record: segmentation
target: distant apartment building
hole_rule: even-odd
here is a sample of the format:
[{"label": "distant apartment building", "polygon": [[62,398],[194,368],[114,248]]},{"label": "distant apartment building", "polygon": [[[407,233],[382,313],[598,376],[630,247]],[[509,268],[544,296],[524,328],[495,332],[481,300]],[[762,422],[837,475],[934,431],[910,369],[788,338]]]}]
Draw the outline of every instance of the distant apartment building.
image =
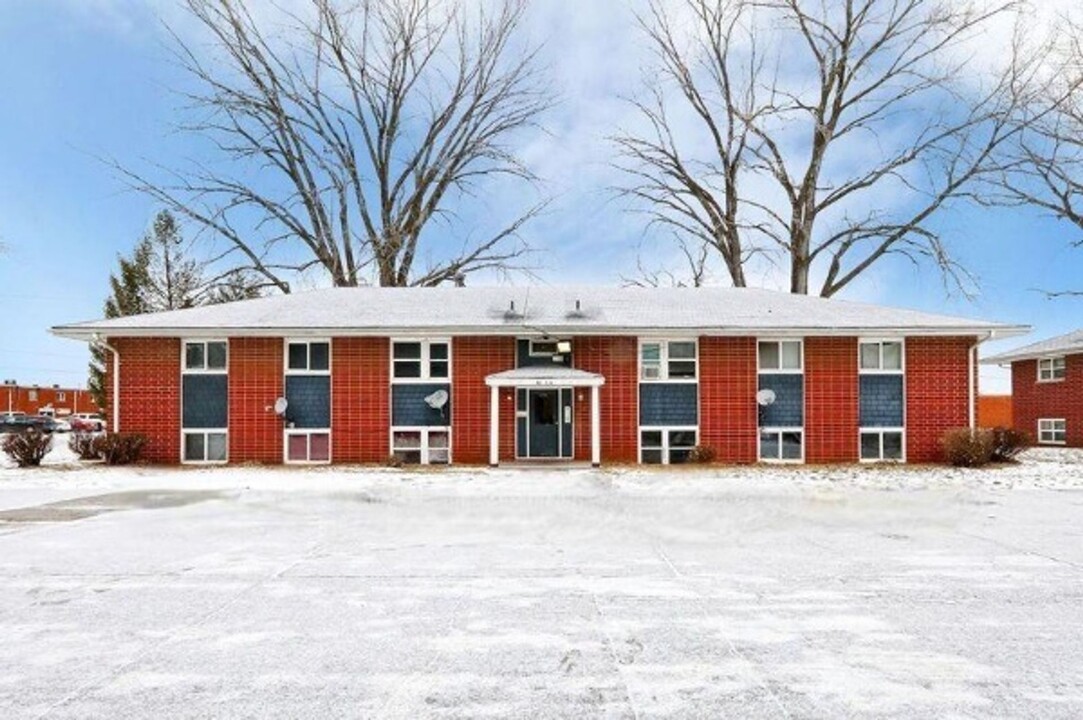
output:
[{"label": "distant apartment building", "polygon": [[16,380],[4,380],[0,388],[0,412],[23,412],[30,415],[51,414],[60,417],[82,412],[97,412],[101,410],[85,388],[67,388],[56,385],[47,386],[31,385],[20,385]]}]

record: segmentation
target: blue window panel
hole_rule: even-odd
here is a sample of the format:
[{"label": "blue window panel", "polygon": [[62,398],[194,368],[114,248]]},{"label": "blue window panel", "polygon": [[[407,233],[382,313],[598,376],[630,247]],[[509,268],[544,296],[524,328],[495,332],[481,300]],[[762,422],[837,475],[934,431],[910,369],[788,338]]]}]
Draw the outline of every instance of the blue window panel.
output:
[{"label": "blue window panel", "polygon": [[640,388],[640,426],[698,426],[698,385],[693,383],[641,383]]},{"label": "blue window panel", "polygon": [[861,427],[902,427],[904,423],[904,410],[903,379],[902,375],[861,375],[859,381],[859,415]]},{"label": "blue window panel", "polygon": [[770,389],[774,391],[776,398],[773,404],[766,406],[759,406],[759,427],[802,427],[804,412],[804,376],[799,374],[760,374],[759,379],[759,390]]},{"label": "blue window panel", "polygon": [[[449,426],[451,417],[450,384],[395,384],[392,389],[392,425],[397,426]],[[431,408],[424,398],[439,390],[443,390],[449,393],[449,399],[442,410]]]},{"label": "blue window panel", "polygon": [[182,393],[183,411],[182,424],[185,429],[228,428],[228,393],[227,376],[223,374],[210,374],[208,375],[184,375],[182,379]]},{"label": "blue window panel", "polygon": [[330,376],[286,376],[285,383],[285,396],[288,402],[286,413],[286,422],[292,422],[295,428],[330,428]]}]

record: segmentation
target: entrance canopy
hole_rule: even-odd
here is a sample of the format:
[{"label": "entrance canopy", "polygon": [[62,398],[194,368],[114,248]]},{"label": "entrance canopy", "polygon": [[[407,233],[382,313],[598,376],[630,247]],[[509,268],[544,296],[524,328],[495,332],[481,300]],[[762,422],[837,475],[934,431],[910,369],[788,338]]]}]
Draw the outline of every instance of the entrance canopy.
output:
[{"label": "entrance canopy", "polygon": [[600,389],[606,379],[601,375],[559,365],[538,365],[518,368],[488,375],[485,380],[490,389],[490,465],[495,467],[499,462],[499,417],[500,413],[499,392],[501,388],[528,388],[551,387],[555,388],[580,387],[591,387],[590,416],[591,440],[591,462],[596,468],[600,463],[601,452],[600,439]]},{"label": "entrance canopy", "polygon": [[492,388],[520,387],[599,387],[605,384],[605,378],[601,375],[560,365],[540,365],[523,367],[492,374],[486,377],[485,384]]}]

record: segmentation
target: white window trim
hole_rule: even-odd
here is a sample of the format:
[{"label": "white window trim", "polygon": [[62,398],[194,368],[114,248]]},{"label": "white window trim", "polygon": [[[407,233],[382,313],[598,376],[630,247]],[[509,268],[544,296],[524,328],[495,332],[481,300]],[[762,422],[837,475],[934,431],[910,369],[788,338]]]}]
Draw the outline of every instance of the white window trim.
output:
[{"label": "white window trim", "polygon": [[[640,383],[656,383],[695,384],[699,382],[700,375],[699,344],[697,337],[666,337],[662,338],[648,337],[640,337],[637,349],[637,374]],[[669,378],[669,346],[670,342],[683,343],[692,343],[695,350],[693,359],[676,358],[675,362],[686,362],[690,360],[694,363],[695,371],[695,378]],[[660,345],[659,361],[659,378],[644,378],[643,373],[643,345]]]},{"label": "white window trim", "polygon": [[417,432],[421,434],[421,446],[419,450],[421,459],[420,464],[425,465],[430,465],[429,448],[429,436],[431,432],[445,433],[448,439],[447,452],[448,457],[446,462],[438,465],[449,465],[453,463],[452,434],[452,427],[448,426],[391,426],[389,440],[390,452],[393,456],[397,449],[394,440],[394,433],[399,432]]},{"label": "white window trim", "polygon": [[[771,426],[767,427],[759,427],[757,430],[756,443],[757,441],[757,457],[759,462],[770,464],[804,464],[806,455],[806,435],[804,426]],[[775,433],[780,435],[783,433],[796,432],[801,434],[801,452],[799,458],[766,458],[762,456],[762,444],[760,435],[765,432]],[[781,453],[781,436],[779,439]]]},{"label": "white window trim", "polygon": [[[1041,445],[1049,445],[1062,446],[1067,444],[1067,422],[1065,418],[1038,418],[1037,423],[1038,434],[1037,432],[1038,442]],[[1063,423],[1063,430],[1064,440],[1043,440],[1043,432],[1054,434],[1058,431],[1052,428],[1045,431],[1043,429],[1043,423]]]},{"label": "white window trim", "polygon": [[[859,338],[857,351],[858,373],[866,375],[905,375],[907,350],[905,338]],[[885,343],[899,344],[901,349],[901,363],[899,369],[884,369],[883,364],[883,347]],[[879,355],[879,367],[874,369],[863,368],[861,364],[862,356],[862,345],[877,344]]]},{"label": "white window trim", "polygon": [[[390,360],[390,376],[392,384],[432,384],[436,383],[451,384],[453,373],[452,357],[453,353],[452,344],[450,337],[395,337],[390,340],[389,346]],[[421,366],[421,376],[416,378],[396,378],[395,373],[395,367],[396,361],[394,351],[396,343],[419,343],[421,347],[421,357],[417,360]],[[446,344],[448,351],[446,361],[437,359],[436,362],[446,362],[448,367],[447,377],[431,377],[431,361],[430,348],[431,344]],[[412,362],[415,360],[407,360],[403,359],[398,362]]]},{"label": "white window trim", "polygon": [[[858,454],[859,462],[866,464],[887,463],[891,463],[902,464],[906,463],[906,459],[907,439],[905,427],[860,427],[858,433]],[[870,433],[876,433],[880,435],[879,446],[879,458],[873,459],[868,459],[861,457],[861,435]],[[898,459],[885,459],[883,448],[883,433],[899,433],[901,437],[901,457]]]},{"label": "white window trim", "polygon": [[58,391],[56,394],[56,402],[66,402],[66,393],[62,391]]},{"label": "white window trim", "polygon": [[[230,436],[228,428],[182,428],[180,435],[181,443],[180,452],[182,465],[221,465],[228,464],[230,452]],[[208,434],[220,434],[225,435],[226,441],[226,448],[225,459],[221,460],[190,460],[185,457],[185,436],[191,434],[201,434],[205,436]],[[206,455],[206,436],[204,442],[204,455]]]},{"label": "white window trim", "polygon": [[[230,358],[230,350],[228,338],[219,338],[201,339],[182,339],[180,347],[181,362],[182,374],[188,374],[217,375],[228,374]],[[204,360],[206,365],[207,353],[207,344],[220,343],[225,345],[226,353],[226,363],[224,368],[189,368],[187,365],[187,354],[186,349],[189,344],[200,344],[204,346]]]},{"label": "white window trim", "polygon": [[[333,344],[331,338],[285,338],[283,346],[283,365],[284,375],[330,376],[333,368]],[[291,344],[307,344],[308,348],[306,359],[307,364],[311,366],[311,344],[327,343],[328,347],[328,368],[324,370],[314,370],[308,369],[302,370],[289,368],[289,348]]]},{"label": "white window trim", "polygon": [[[805,351],[805,338],[781,337],[771,337],[758,337],[756,341],[756,362],[758,375],[767,374],[775,375],[779,374],[800,375],[804,375],[806,358]],[[760,353],[759,348],[761,343],[772,343],[779,344],[779,356],[780,366],[782,357],[781,344],[785,342],[797,342],[800,346],[801,366],[799,369],[767,368],[763,368],[760,363]]]},{"label": "white window trim", "polygon": [[[662,452],[662,465],[671,465],[669,454],[671,449],[669,443],[669,434],[674,431],[685,432],[693,432],[695,436],[695,442],[692,447],[697,447],[700,443],[700,434],[698,426],[684,425],[667,425],[665,426],[639,426],[637,437],[638,453],[638,464],[645,464],[643,460],[643,448],[642,438],[643,432],[660,432],[662,437],[662,443],[660,448]],[[648,449],[657,449],[653,447]]]},{"label": "white window trim", "polygon": [[[1036,363],[1037,369],[1037,383],[1050,383],[1063,382],[1067,376],[1067,356],[1048,356],[1050,357],[1039,358]],[[1054,376],[1056,360],[1063,360],[1064,368],[1064,375],[1060,377]],[[1042,367],[1043,363],[1049,363],[1050,377],[1047,378],[1043,377]]]},{"label": "white window trim", "polygon": [[[333,436],[330,428],[288,428],[284,431],[283,456],[284,464],[291,465],[330,465],[333,459]],[[291,436],[304,435],[313,435],[316,434],[326,434],[328,437],[328,460],[291,460],[289,457],[289,439]],[[309,448],[309,455],[311,454],[310,447]]]}]

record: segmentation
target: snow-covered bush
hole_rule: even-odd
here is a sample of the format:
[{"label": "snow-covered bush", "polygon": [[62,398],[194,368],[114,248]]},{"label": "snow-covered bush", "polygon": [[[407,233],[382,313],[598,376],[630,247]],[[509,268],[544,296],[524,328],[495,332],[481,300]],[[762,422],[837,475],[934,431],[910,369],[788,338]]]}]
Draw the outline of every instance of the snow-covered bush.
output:
[{"label": "snow-covered bush", "polygon": [[709,445],[696,445],[690,452],[688,458],[690,463],[707,464],[714,462],[717,456],[717,453],[714,447]]},{"label": "snow-covered bush", "polygon": [[138,461],[147,442],[146,436],[138,433],[108,433],[95,438],[99,456],[104,460],[107,465],[126,465]]},{"label": "snow-covered bush", "polygon": [[99,435],[93,433],[81,432],[75,432],[69,437],[68,444],[69,449],[81,460],[95,460],[100,458],[100,450],[98,446],[98,441]]},{"label": "snow-covered bush", "polygon": [[960,428],[947,431],[942,439],[942,445],[946,460],[951,464],[957,467],[978,467],[986,465],[992,460],[994,452],[994,437],[992,431],[983,429],[973,430],[966,428]]},{"label": "snow-covered bush", "polygon": [[0,447],[6,455],[20,467],[35,467],[39,466],[52,447],[52,436],[35,429],[29,429],[24,432],[8,434],[4,439]]},{"label": "snow-covered bush", "polygon": [[1031,440],[1026,433],[1011,428],[997,427],[991,430],[994,448],[992,458],[992,462],[1012,462],[1023,451],[1031,445]]}]

